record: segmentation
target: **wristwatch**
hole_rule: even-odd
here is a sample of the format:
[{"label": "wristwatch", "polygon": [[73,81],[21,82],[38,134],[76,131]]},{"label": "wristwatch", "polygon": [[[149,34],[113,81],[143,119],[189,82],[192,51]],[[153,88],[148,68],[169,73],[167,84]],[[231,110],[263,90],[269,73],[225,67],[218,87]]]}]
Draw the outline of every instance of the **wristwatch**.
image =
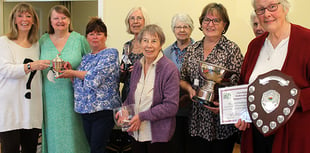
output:
[{"label": "wristwatch", "polygon": [[27,69],[31,71],[31,67],[30,63],[27,63]]}]

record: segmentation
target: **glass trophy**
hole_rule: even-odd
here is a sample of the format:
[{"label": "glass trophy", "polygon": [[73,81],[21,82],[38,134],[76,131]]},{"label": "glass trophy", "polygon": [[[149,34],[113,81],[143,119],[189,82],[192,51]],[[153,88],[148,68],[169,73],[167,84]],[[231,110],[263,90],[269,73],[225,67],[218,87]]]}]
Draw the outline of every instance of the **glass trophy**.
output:
[{"label": "glass trophy", "polygon": [[129,123],[132,118],[135,114],[134,108],[135,104],[131,104],[129,105],[123,106],[113,109],[114,120],[117,126],[120,127],[121,127],[122,131],[127,131],[129,129],[130,125]]}]

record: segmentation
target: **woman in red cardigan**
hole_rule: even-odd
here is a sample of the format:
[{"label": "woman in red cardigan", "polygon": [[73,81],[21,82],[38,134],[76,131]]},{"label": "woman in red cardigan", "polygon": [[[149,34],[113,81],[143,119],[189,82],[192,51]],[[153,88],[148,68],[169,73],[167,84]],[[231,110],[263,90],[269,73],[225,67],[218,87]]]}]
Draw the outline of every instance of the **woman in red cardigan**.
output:
[{"label": "woman in red cardigan", "polygon": [[252,83],[258,75],[262,74],[274,69],[277,69],[286,74],[293,77],[293,79],[296,84],[301,90],[300,99],[298,103],[298,107],[292,116],[286,124],[278,129],[273,135],[266,137],[259,133],[257,129],[253,125],[240,120],[234,125],[241,130],[244,131],[241,142],[241,153],[305,153],[310,152],[310,124],[307,123],[310,121],[310,53],[310,30],[300,26],[290,23],[286,17],[289,10],[289,4],[287,0],[253,0],[253,6],[261,24],[266,31],[266,33],[256,38],[249,44],[241,72],[241,84],[247,84]]}]

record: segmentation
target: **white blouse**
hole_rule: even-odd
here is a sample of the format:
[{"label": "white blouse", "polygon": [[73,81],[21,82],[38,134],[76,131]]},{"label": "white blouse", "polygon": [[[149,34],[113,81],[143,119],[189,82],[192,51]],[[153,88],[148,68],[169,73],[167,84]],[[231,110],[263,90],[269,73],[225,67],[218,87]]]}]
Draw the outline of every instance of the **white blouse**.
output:
[{"label": "white blouse", "polygon": [[[153,102],[155,77],[156,75],[156,64],[162,56],[163,58],[163,54],[164,53],[160,52],[156,59],[153,62],[149,68],[145,76],[144,75],[144,66],[145,68],[144,61],[144,57],[141,58],[140,61],[142,65],[142,70],[140,79],[137,85],[137,87],[135,93],[135,112],[136,114],[140,112],[147,111],[151,106]],[[140,127],[138,131],[134,132],[134,136],[135,140],[140,141],[138,142],[151,141],[152,139],[151,129],[151,125],[150,121],[142,121]]]},{"label": "white blouse", "polygon": [[277,70],[281,70],[287,55],[289,37],[285,39],[283,39],[274,49],[270,41],[266,38],[265,42],[261,50],[255,66],[253,71],[251,75],[249,80],[249,84],[250,84],[260,75],[269,72],[269,71],[277,69]]}]

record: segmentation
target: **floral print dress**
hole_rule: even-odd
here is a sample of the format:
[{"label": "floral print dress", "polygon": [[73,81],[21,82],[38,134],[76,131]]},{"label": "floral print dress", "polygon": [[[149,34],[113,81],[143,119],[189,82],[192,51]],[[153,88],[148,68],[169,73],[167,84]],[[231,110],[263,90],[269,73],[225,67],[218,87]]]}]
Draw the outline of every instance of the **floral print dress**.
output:
[{"label": "floral print dress", "polygon": [[[200,88],[206,84],[206,82],[200,74],[199,71],[199,61],[203,61],[220,66],[232,71],[236,72],[239,76],[243,59],[240,49],[237,44],[229,40],[224,36],[222,36],[217,44],[205,60],[204,59],[203,42],[204,38],[200,41],[198,41],[188,48],[187,54],[185,56],[184,62],[181,71],[181,80],[187,81],[192,87],[196,92]],[[193,101],[193,107],[190,122],[190,132],[191,136],[198,136],[203,138],[209,141],[216,140],[220,140],[225,139],[231,136],[239,130],[233,126],[235,125],[220,125],[219,114],[216,114],[206,108],[201,104]],[[198,85],[193,81],[198,80]]]}]

